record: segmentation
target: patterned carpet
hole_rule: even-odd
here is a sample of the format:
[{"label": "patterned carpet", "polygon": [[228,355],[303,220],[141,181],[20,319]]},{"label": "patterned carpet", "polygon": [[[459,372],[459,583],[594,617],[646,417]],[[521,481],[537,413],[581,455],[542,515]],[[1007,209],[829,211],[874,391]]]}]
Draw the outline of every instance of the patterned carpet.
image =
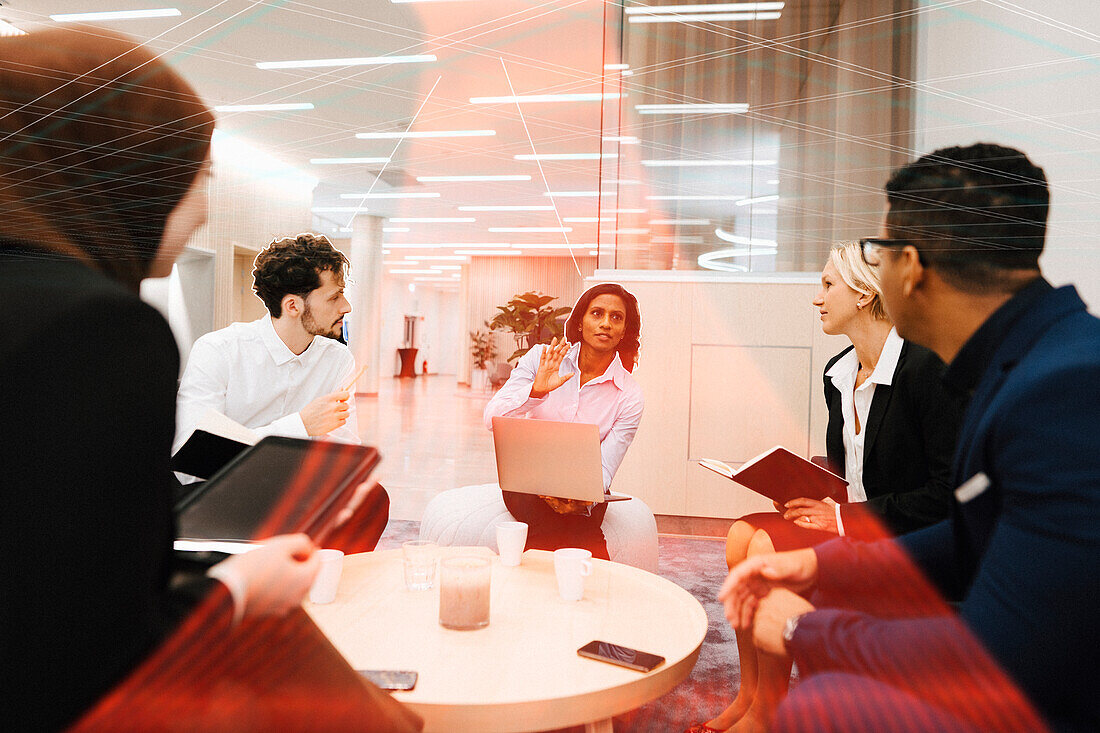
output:
[{"label": "patterned carpet", "polygon": [[[666,695],[628,714],[615,718],[614,729],[619,732],[682,731],[691,724],[708,720],[733,699],[740,680],[734,635],[715,596],[726,576],[723,541],[672,537],[659,537],[659,574],[684,588],[700,601],[706,611],[709,621],[709,628],[696,665],[687,679]],[[418,522],[392,520],[379,542],[378,549],[398,548],[403,541],[417,538]],[[581,732],[583,728],[568,729],[568,733]]]}]

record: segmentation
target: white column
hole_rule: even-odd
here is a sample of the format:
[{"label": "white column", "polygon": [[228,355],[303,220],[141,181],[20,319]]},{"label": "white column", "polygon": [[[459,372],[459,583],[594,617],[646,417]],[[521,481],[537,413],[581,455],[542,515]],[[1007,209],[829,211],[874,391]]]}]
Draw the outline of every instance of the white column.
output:
[{"label": "white column", "polygon": [[356,361],[357,368],[367,367],[357,381],[355,391],[359,394],[378,394],[380,381],[382,317],[382,276],[383,272],[382,233],[383,217],[362,214],[355,216],[352,222],[351,252],[347,253],[351,264],[351,277],[355,284],[348,288],[352,309],[351,330],[349,344]]}]

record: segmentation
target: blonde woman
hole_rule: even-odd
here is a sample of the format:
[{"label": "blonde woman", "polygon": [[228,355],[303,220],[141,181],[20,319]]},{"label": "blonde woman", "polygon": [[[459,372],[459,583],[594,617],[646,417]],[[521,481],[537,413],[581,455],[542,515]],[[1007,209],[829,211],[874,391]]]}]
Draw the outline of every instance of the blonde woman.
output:
[{"label": "blonde woman", "polygon": [[[859,242],[835,245],[821,274],[821,287],[814,299],[825,334],[846,336],[852,344],[830,360],[824,371],[824,389],[828,412],[826,447],[830,468],[848,480],[848,501],[841,503],[804,498],[795,499],[773,512],[753,514],[740,518],[729,530],[726,548],[727,565],[731,568],[750,555],[812,546],[841,535],[870,539],[887,533],[900,534],[935,523],[947,516],[950,503],[950,469],[962,408],[961,400],[946,392],[940,378],[944,366],[935,353],[899,338],[883,308],[877,271],[864,261]],[[736,700],[716,718],[688,729],[693,733],[731,730],[740,733],[766,730],[776,707],[786,691],[790,670],[789,662],[757,656],[750,632],[736,631],[741,665],[741,684]]]}]

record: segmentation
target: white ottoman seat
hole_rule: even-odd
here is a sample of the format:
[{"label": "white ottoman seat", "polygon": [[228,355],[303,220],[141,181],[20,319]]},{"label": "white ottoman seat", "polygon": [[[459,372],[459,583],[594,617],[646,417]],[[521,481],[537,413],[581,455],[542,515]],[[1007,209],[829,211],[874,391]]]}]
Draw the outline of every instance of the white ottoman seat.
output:
[{"label": "white ottoman seat", "polygon": [[[486,546],[496,551],[495,526],[500,521],[515,521],[505,506],[498,483],[460,487],[442,492],[431,500],[425,510],[420,526],[420,539],[434,542],[444,546]],[[656,523],[650,508],[638,498],[627,501],[620,501],[609,504],[602,526],[611,560],[656,573],[658,564],[658,549]]]}]

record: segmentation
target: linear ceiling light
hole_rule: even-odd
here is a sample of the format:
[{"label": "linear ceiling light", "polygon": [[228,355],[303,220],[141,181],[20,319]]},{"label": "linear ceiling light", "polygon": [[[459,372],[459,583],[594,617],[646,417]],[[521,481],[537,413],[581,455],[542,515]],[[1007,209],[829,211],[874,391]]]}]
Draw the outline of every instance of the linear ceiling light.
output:
[{"label": "linear ceiling light", "polygon": [[497,131],[489,129],[481,129],[479,130],[455,130],[404,132],[370,132],[356,133],[355,138],[360,139],[410,139],[472,137],[480,137],[495,136]]},{"label": "linear ceiling light", "polygon": [[567,233],[573,231],[572,227],[489,227],[488,231],[492,233]]},{"label": "linear ceiling light", "polygon": [[316,165],[362,164],[382,164],[390,162],[390,157],[338,157],[336,158],[314,158],[310,159],[310,163]]},{"label": "linear ceiling light", "polygon": [[433,255],[429,256],[419,255],[406,255],[407,260],[416,259],[414,260],[435,261],[448,261],[467,262],[469,258],[459,255]]},{"label": "linear ceiling light", "polygon": [[776,164],[777,160],[755,160],[749,159],[733,160],[699,160],[677,159],[660,159],[656,160],[641,160],[642,165],[646,167],[726,167],[749,166],[767,166]]},{"label": "linear ceiling light", "polygon": [[473,217],[392,217],[387,220],[391,223],[471,223],[477,220]]},{"label": "linear ceiling light", "polygon": [[571,102],[588,101],[600,101],[606,99],[617,99],[625,95],[618,93],[573,93],[569,94],[551,94],[481,97],[474,97],[469,99],[470,104],[509,104]]},{"label": "linear ceiling light", "polygon": [[634,107],[639,114],[645,115],[668,114],[742,114],[747,112],[749,108],[748,103],[677,103],[673,104],[639,104]]},{"label": "linear ceiling light", "polygon": [[691,225],[710,225],[710,219],[652,219],[647,222],[651,225],[680,225],[684,226]]},{"label": "linear ceiling light", "polygon": [[648,213],[648,209],[609,209],[605,210],[601,210],[599,214],[641,214]]},{"label": "linear ceiling light", "polygon": [[741,206],[767,202],[773,202],[779,199],[779,195],[764,195],[766,196],[761,196],[742,199],[734,203],[737,206]]},{"label": "linear ceiling light", "polygon": [[621,234],[636,235],[647,234],[650,230],[647,228],[623,228],[625,229],[607,230],[601,230],[600,234]]},{"label": "linear ceiling light", "polygon": [[629,64],[621,63],[619,64],[605,64],[603,68],[609,71],[630,69]]},{"label": "linear ceiling light", "polygon": [[430,268],[434,270],[461,270],[461,265],[430,265]]},{"label": "linear ceiling light", "polygon": [[339,195],[341,199],[395,199],[428,198],[437,198],[441,195],[437,192],[424,192],[422,193],[352,193]]},{"label": "linear ceiling light", "polygon": [[28,33],[7,22],[0,19],[0,37],[7,37],[14,36],[25,35]]},{"label": "linear ceiling light", "polygon": [[524,161],[545,161],[568,160],[589,160],[610,159],[618,158],[618,153],[560,153],[558,154],[522,154],[513,156],[515,160]]},{"label": "linear ceiling light", "polygon": [[602,139],[603,142],[618,143],[622,145],[634,145],[639,143],[639,139],[635,136],[604,136]]},{"label": "linear ceiling light", "polygon": [[[777,242],[773,240],[747,237],[730,233],[718,227],[714,234],[720,239],[730,243],[743,245],[746,249],[731,249],[722,251],[730,253],[724,256],[742,256],[752,254],[777,254]],[[750,252],[749,247],[754,248]]]},{"label": "linear ceiling light", "polygon": [[161,8],[159,9],[152,9],[128,11],[110,11],[60,14],[49,15],[50,19],[56,22],[93,22],[115,20],[140,19],[181,16],[181,12],[176,8]]},{"label": "linear ceiling light", "polygon": [[219,112],[242,112],[265,111],[283,111],[310,110],[314,109],[313,103],[282,103],[280,104],[253,104],[231,105],[221,105],[215,106],[215,110]]},{"label": "linear ceiling light", "polygon": [[310,208],[312,213],[348,213],[365,212],[369,210],[363,206],[363,208],[351,206],[318,206]]},{"label": "linear ceiling light", "polygon": [[685,4],[659,5],[633,5],[625,8],[625,15],[671,15],[689,13],[749,12],[781,11],[786,3],[777,1],[767,1],[765,2],[749,2],[702,4],[689,5]]},{"label": "linear ceiling light", "polygon": [[416,180],[423,183],[442,182],[480,182],[503,181],[531,181],[531,175],[457,175],[455,176],[418,176]]},{"label": "linear ceiling light", "polygon": [[497,255],[506,256],[511,256],[522,255],[523,251],[508,249],[510,250],[485,250],[481,249],[473,250],[459,250],[455,249],[455,255],[482,256],[493,256]]},{"label": "linear ceiling light", "polygon": [[665,15],[635,15],[628,18],[628,22],[633,24],[707,22],[719,22],[765,20],[775,20],[781,17],[781,12],[748,12],[746,13],[712,13]]},{"label": "linear ceiling light", "polygon": [[457,206],[458,210],[470,212],[499,211],[553,211],[555,207],[548,205],[501,205],[497,206],[491,205],[469,205],[467,206]]},{"label": "linear ceiling light", "polygon": [[388,56],[297,60],[283,61],[257,62],[256,66],[261,69],[315,68],[328,67],[340,67],[370,65],[386,65],[408,63],[422,63],[433,62],[437,60],[435,55],[396,55]]}]

